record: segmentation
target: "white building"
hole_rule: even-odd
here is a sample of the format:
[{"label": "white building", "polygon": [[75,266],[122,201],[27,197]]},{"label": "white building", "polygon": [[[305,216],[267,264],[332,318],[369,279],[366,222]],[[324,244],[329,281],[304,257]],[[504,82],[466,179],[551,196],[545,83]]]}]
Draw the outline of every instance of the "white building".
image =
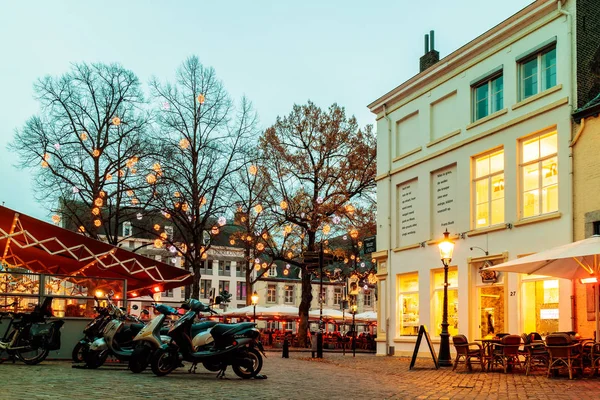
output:
[{"label": "white building", "polygon": [[377,165],[378,233],[377,252],[379,287],[377,354],[409,354],[414,350],[418,325],[426,325],[434,342],[439,341],[444,280],[437,244],[447,228],[456,244],[449,274],[449,330],[451,335],[462,333],[472,340],[494,333],[571,331],[571,305],[572,281],[516,274],[480,275],[480,268],[487,263],[498,263],[572,241],[571,113],[576,102],[575,71],[575,1],[539,0],[437,62],[437,51],[426,49],[421,72],[370,104],[369,108],[377,117],[378,153]]}]

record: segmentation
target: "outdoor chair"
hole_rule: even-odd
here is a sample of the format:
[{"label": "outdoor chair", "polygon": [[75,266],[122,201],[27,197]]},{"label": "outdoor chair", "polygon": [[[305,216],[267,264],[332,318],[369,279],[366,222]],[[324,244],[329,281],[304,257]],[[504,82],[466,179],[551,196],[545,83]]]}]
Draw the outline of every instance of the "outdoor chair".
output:
[{"label": "outdoor chair", "polygon": [[495,345],[492,358],[493,365],[502,365],[505,374],[509,369],[517,365],[522,369],[522,364],[519,357],[520,353],[519,348],[521,344],[521,336],[517,335],[508,335],[501,338],[501,343]]},{"label": "outdoor chair", "polygon": [[590,377],[594,377],[596,370],[600,371],[600,343],[596,342],[587,342],[585,345],[589,350],[588,360],[590,368]]},{"label": "outdoor chair", "polygon": [[546,349],[544,342],[540,340],[532,340],[533,335],[522,334],[522,339],[524,344],[524,348],[521,352],[525,359],[526,376],[528,376],[531,370],[536,367],[542,367],[546,369],[548,365],[549,355],[548,351]]},{"label": "outdoor chair", "polygon": [[560,369],[564,367],[568,370],[569,375],[569,379],[573,379],[573,371],[578,370],[576,369],[582,370],[580,344],[578,343],[573,343],[571,336],[565,333],[554,333],[546,337],[546,347],[549,353],[548,372],[549,377],[553,372],[556,376]]},{"label": "outdoor chair", "polygon": [[456,352],[456,356],[453,367],[453,372],[459,363],[464,363],[467,369],[472,372],[472,363],[479,363],[483,371],[485,368],[485,360],[482,347],[479,343],[469,343],[465,335],[457,335],[452,337]]}]

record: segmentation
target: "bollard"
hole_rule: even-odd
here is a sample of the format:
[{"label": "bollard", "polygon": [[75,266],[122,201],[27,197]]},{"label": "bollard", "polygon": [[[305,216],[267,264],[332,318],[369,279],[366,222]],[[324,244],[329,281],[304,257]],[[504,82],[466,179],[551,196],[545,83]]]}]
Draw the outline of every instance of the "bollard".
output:
[{"label": "bollard", "polygon": [[311,346],[312,358],[315,358],[315,356],[317,352],[317,346],[318,348],[317,341],[317,336],[318,335],[315,334],[311,335]]},{"label": "bollard", "polygon": [[282,348],[282,358],[289,358],[289,342],[287,336],[284,339],[283,345]]}]

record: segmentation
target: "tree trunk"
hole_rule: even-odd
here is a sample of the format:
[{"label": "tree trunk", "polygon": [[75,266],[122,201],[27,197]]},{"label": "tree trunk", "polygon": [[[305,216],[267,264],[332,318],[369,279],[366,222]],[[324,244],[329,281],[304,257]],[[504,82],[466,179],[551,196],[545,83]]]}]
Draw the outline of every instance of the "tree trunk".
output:
[{"label": "tree trunk", "polygon": [[200,277],[201,279],[200,269],[202,262],[196,259],[195,258],[192,265],[194,274],[193,277],[193,282],[192,287],[191,298],[198,299],[199,299],[200,287]]},{"label": "tree trunk", "polygon": [[250,250],[247,246],[244,251],[245,259],[245,271],[246,293],[246,305],[252,305],[251,297],[253,292],[253,282],[251,274],[252,270],[251,271],[251,266],[249,258],[250,254]]},{"label": "tree trunk", "polygon": [[312,299],[312,275],[304,269],[302,275],[302,297],[299,309],[300,322],[299,324],[298,335],[299,347],[306,347],[307,342],[308,320],[309,312]]}]

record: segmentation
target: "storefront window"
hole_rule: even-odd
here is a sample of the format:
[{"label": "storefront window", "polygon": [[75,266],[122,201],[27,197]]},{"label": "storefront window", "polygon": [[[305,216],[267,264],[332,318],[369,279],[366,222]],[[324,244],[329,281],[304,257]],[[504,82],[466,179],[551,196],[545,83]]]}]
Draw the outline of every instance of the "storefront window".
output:
[{"label": "storefront window", "polygon": [[419,322],[419,310],[418,273],[410,273],[408,274],[398,275],[399,309],[399,336],[416,336],[418,332]]},{"label": "storefront window", "polygon": [[[458,334],[458,272],[456,267],[450,267],[448,271],[448,331],[451,336]],[[441,326],[443,314],[444,279],[444,269],[433,271],[433,316],[434,320],[432,332],[438,335],[441,331]]]},{"label": "storefront window", "polygon": [[558,331],[559,311],[559,289],[558,280],[537,280],[533,281],[525,281],[522,285],[522,300],[524,328],[524,333],[537,332],[543,335]]}]

